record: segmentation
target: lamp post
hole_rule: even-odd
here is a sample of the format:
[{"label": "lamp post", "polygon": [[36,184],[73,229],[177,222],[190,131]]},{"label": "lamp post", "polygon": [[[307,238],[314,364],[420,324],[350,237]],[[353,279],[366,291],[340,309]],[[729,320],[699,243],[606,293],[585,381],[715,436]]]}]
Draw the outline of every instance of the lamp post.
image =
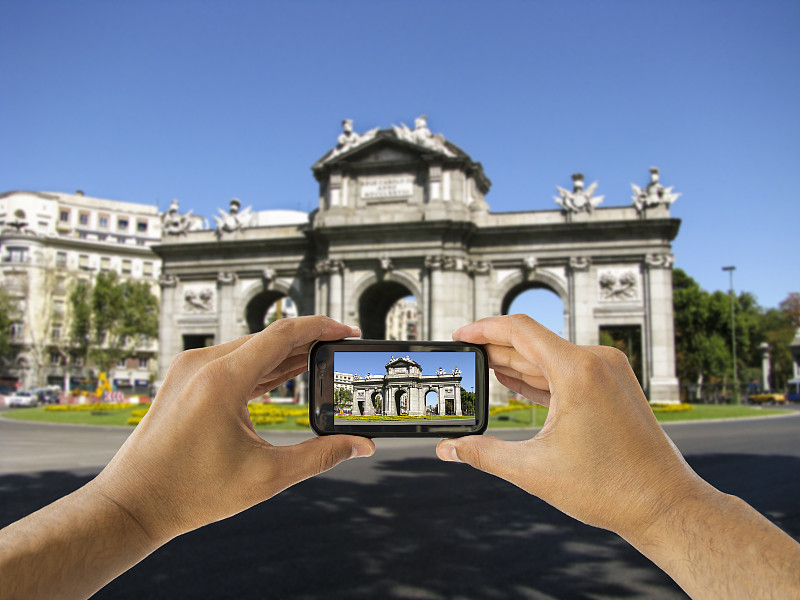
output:
[{"label": "lamp post", "polygon": [[733,365],[733,374],[734,386],[733,399],[735,404],[739,404],[739,397],[738,374],[736,354],[735,318],[735,301],[733,279],[733,273],[737,267],[733,266],[726,266],[721,269],[728,272],[730,277],[730,291],[729,293],[731,301],[731,338]]}]

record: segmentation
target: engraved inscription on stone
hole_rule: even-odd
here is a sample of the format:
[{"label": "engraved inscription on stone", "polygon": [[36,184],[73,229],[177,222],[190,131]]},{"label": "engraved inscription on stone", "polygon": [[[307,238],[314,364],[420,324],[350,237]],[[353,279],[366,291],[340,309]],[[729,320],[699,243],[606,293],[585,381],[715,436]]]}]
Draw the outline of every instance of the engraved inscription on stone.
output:
[{"label": "engraved inscription on stone", "polygon": [[413,192],[413,176],[408,176],[401,175],[397,176],[388,176],[360,177],[359,181],[361,196],[362,199],[382,199],[407,198],[411,196]]}]

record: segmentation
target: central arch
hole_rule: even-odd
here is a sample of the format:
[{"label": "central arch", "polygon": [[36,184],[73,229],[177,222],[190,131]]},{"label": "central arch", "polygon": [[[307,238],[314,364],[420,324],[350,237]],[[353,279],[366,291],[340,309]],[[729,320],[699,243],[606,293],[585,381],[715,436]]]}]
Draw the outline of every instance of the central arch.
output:
[{"label": "central arch", "polygon": [[386,339],[386,318],[389,311],[395,303],[414,293],[408,287],[396,281],[381,281],[371,284],[360,296],[358,302],[359,323],[361,328],[363,337],[369,339]]}]

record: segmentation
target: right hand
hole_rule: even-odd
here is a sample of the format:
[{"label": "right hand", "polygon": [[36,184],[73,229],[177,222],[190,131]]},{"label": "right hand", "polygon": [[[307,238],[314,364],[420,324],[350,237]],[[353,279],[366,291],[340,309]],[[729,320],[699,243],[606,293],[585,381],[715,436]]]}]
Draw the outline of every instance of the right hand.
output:
[{"label": "right hand", "polygon": [[629,539],[647,530],[672,504],[688,496],[702,495],[713,489],[694,473],[660,427],[624,354],[616,349],[602,346],[584,347],[572,345],[524,314],[484,319],[456,330],[452,339],[486,345],[490,363],[500,383],[539,404],[550,407],[543,429],[532,439],[520,442],[502,441],[489,436],[471,436],[440,441],[436,452],[442,460],[459,461],[500,477],[539,497],[564,512],[586,523],[614,531]]}]

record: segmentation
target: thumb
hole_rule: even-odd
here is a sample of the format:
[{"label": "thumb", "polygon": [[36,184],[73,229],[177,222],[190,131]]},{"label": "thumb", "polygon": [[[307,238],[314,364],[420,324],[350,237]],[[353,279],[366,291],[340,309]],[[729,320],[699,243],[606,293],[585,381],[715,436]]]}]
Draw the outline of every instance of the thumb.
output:
[{"label": "thumb", "polygon": [[326,471],[346,460],[357,457],[367,457],[373,455],[375,447],[371,439],[356,436],[342,435],[332,435],[313,438],[296,445],[280,447],[287,454],[285,462],[286,467],[285,474],[291,481],[289,485],[296,483]]},{"label": "thumb", "polygon": [[467,463],[473,467],[515,483],[515,475],[519,475],[524,459],[524,450],[522,442],[513,442],[500,440],[494,437],[485,435],[475,435],[443,440],[437,445],[436,453],[440,459],[446,461]]}]

